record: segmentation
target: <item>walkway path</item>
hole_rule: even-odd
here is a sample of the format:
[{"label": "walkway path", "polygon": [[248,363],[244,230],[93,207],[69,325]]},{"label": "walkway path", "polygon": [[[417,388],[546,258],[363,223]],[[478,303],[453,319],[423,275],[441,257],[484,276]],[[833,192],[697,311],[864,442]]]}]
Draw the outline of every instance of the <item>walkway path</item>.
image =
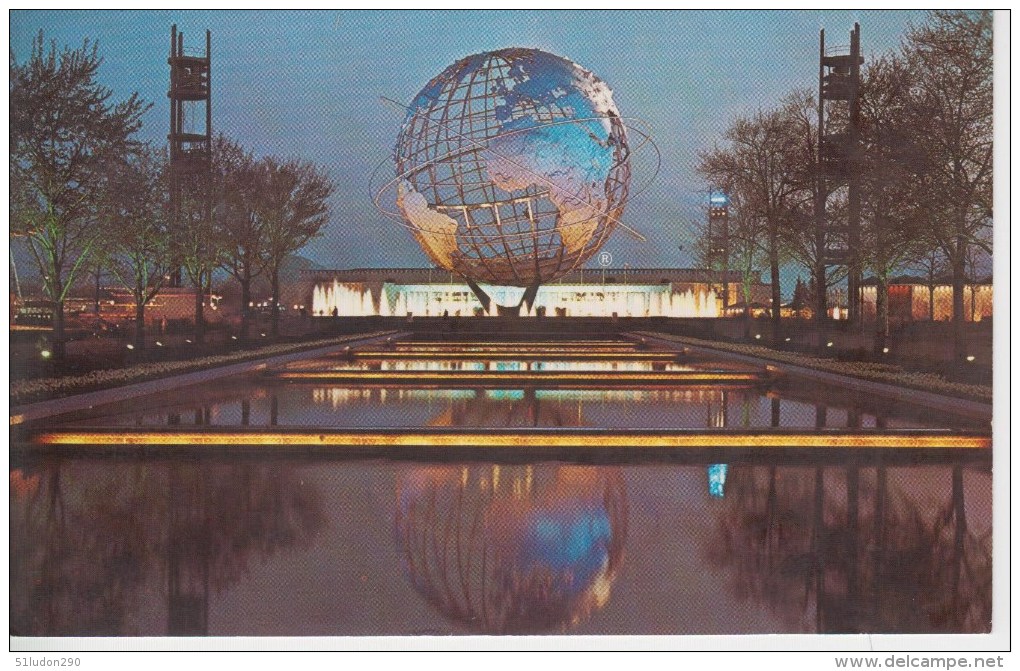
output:
[{"label": "walkway path", "polygon": [[892,400],[917,404],[949,412],[990,420],[992,415],[992,387],[950,382],[934,374],[909,372],[888,364],[835,361],[797,353],[777,351],[765,347],[712,341],[655,332],[638,331],[626,335],[631,338],[673,346],[681,346],[691,351],[760,366],[764,364],[774,366],[778,372],[839,386],[855,391],[880,395]]}]

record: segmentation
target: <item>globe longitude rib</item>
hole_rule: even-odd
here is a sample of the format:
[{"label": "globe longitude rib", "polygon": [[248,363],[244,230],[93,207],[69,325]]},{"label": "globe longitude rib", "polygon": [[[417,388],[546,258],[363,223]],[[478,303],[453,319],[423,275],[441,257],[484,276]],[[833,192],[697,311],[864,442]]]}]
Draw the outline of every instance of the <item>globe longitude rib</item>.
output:
[{"label": "globe longitude rib", "polygon": [[[500,202],[493,184],[483,176],[480,156],[472,176],[483,184],[483,193],[492,210],[492,221],[490,226],[495,228],[496,236],[484,235],[484,231],[479,231],[470,240],[473,250],[481,260],[489,256],[483,253],[482,248],[479,244],[479,234],[483,234],[486,242],[494,238],[499,241],[501,250],[496,251],[497,244],[484,245],[506,259],[506,266],[486,263],[492,277],[502,277],[515,284],[521,283],[522,279],[514,261],[516,250],[511,250],[500,212]],[[506,76],[508,68],[506,61],[493,54],[488,57],[484,67],[485,79],[482,102],[483,110],[482,136],[485,140],[484,146],[488,146],[488,140],[498,135],[498,125],[489,123],[489,111],[492,110],[491,121],[496,122],[495,108],[489,90],[493,83],[492,78],[494,74],[501,78]],[[471,141],[475,139],[474,126],[475,118],[470,109],[466,115],[472,132],[468,137]]]},{"label": "globe longitude rib", "polygon": [[[397,180],[406,179],[411,189],[428,197],[407,202],[418,214],[402,211],[416,236],[436,262],[476,281],[530,287],[582,265],[602,245],[616,225],[643,239],[619,220],[628,191],[627,184],[631,174],[625,127],[600,80],[566,59],[534,50],[509,49],[466,57],[433,78],[414,100],[397,141]],[[565,151],[561,160],[548,153],[529,154],[536,149],[545,152],[559,141]],[[588,129],[555,133],[546,129],[569,123]],[[520,150],[538,162],[532,167],[515,158]],[[503,197],[499,179],[506,179],[511,198]],[[598,120],[604,128],[585,124]],[[422,208],[444,214],[435,217]]]},{"label": "globe longitude rib", "polygon": [[[410,168],[384,184],[376,191],[373,199],[376,209],[402,226],[414,231],[417,227],[404,221],[403,217],[399,213],[385,209],[379,202],[381,195],[393,187],[398,182],[427,168],[427,164],[421,164]],[[455,152],[436,158],[435,161],[441,161],[483,151],[481,149],[474,148]],[[649,143],[655,149],[651,136],[632,126],[627,126],[631,130],[638,133],[642,138],[640,148]],[[645,238],[621,221],[617,220],[616,224],[640,241],[644,241]],[[573,119],[559,122],[555,125],[602,119],[604,117],[590,117],[581,119]],[[658,174],[659,160],[657,165],[653,175],[646,181],[649,183],[637,192],[642,193]],[[601,215],[596,215],[584,220],[580,220],[567,225],[567,228],[582,225],[591,219]],[[533,129],[519,129],[519,130],[501,133],[502,137],[517,133],[528,132]],[[629,188],[617,178],[615,182],[623,185],[629,197],[636,194],[629,194]],[[382,99],[387,102],[399,106],[400,104],[387,98]],[[626,163],[622,163],[627,169],[627,173],[630,174],[630,166]],[[623,208],[616,207],[613,211],[618,212]],[[419,229],[428,232],[435,232],[428,229]],[[636,121],[642,121],[639,119],[630,119]],[[618,163],[613,166],[615,167],[622,164]],[[629,150],[628,155],[634,152]],[[383,161],[379,166],[385,165]]]},{"label": "globe longitude rib", "polygon": [[[482,146],[481,150],[487,151],[511,163],[539,179],[548,183],[551,188],[558,189],[558,186],[542,176],[531,171],[517,163],[506,157],[499,154],[490,148],[486,146]],[[644,237],[617,219],[614,223],[626,229],[641,240],[644,241]],[[593,204],[589,201],[582,201],[586,204],[594,210]],[[577,225],[585,223],[586,220],[581,220]],[[569,123],[575,123],[579,120],[570,120]],[[409,174],[414,170],[404,173]],[[593,216],[589,218],[597,218]],[[618,210],[620,208],[613,208]],[[391,184],[393,183],[391,180]],[[629,175],[629,168],[628,173]]]}]

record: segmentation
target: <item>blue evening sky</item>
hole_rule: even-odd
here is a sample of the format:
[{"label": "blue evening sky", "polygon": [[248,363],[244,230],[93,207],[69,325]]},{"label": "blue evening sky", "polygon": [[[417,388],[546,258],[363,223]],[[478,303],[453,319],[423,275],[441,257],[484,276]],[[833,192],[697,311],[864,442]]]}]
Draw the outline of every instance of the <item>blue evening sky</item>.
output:
[{"label": "blue evening sky", "polygon": [[[408,103],[427,81],[455,60],[469,54],[513,46],[540,48],[572,59],[608,82],[623,117],[639,117],[650,125],[663,160],[658,180],[628,204],[623,220],[649,239],[641,244],[618,229],[605,247],[618,267],[687,266],[705,186],[695,172],[698,152],[712,146],[735,116],[772,105],[791,90],[817,85],[818,29],[825,28],[828,45],[847,44],[854,21],[860,21],[866,58],[897,48],[909,24],[923,21],[925,13],[910,11],[490,11],[44,11],[10,12],[11,48],[18,61],[24,60],[39,29],[59,45],[79,46],[85,36],[98,42],[104,61],[99,78],[121,98],[134,91],[155,104],[145,118],[144,136],[165,142],[169,116],[167,59],[171,23],[184,32],[186,49],[204,47],[204,30],[212,30],[214,127],[260,155],[296,156],[327,166],[338,187],[329,226],[302,253],[328,267],[422,266],[428,261],[408,232],[376,211],[370,198],[369,176],[382,163],[381,175],[392,176],[389,158],[404,112],[380,101],[382,96]],[[652,153],[637,156],[636,191],[652,167]],[[784,279],[785,294],[791,292],[793,279],[805,270],[791,270]]]}]

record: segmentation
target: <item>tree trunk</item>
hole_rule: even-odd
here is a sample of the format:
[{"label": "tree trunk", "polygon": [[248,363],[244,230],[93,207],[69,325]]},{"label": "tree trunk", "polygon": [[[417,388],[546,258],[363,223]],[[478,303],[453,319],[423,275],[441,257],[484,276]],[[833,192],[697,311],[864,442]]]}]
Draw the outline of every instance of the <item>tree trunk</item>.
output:
[{"label": "tree trunk", "polygon": [[887,346],[887,342],[889,331],[889,316],[888,283],[886,275],[881,273],[876,273],[876,309],[875,334],[873,344],[873,352],[877,355],[882,353]]},{"label": "tree trunk", "polygon": [[204,340],[205,325],[204,320],[204,295],[202,278],[203,272],[198,272],[197,281],[194,282],[195,294],[195,327],[194,336],[196,344],[202,344]]},{"label": "tree trunk", "polygon": [[95,276],[94,299],[94,313],[98,319],[100,312],[100,303],[101,281],[101,273],[97,270]]},{"label": "tree trunk", "polygon": [[750,305],[752,295],[750,283],[747,277],[745,276],[743,287],[744,308],[743,310],[744,340],[751,340],[751,334],[752,326]]},{"label": "tree trunk", "polygon": [[933,281],[932,283],[928,285],[929,297],[929,321],[933,323],[935,320],[935,285]]},{"label": "tree trunk", "polygon": [[961,570],[965,556],[964,546],[967,533],[962,466],[957,465],[953,467],[952,478],[952,503],[954,522],[954,543],[953,562],[951,570],[951,593],[956,597],[959,593]]},{"label": "tree trunk", "polygon": [[782,342],[781,321],[781,297],[778,231],[770,231],[769,241],[770,279],[771,283],[772,309],[771,315],[772,323],[772,341],[777,344]]},{"label": "tree trunk", "polygon": [[53,301],[53,309],[52,326],[53,330],[52,347],[52,360],[56,366],[60,367],[64,365],[66,357],[64,306],[64,300]]},{"label": "tree trunk", "polygon": [[141,351],[145,349],[145,327],[144,323],[145,309],[145,303],[144,301],[145,287],[140,285],[136,289],[134,298],[136,303],[135,308],[135,324],[134,345],[136,350]]},{"label": "tree trunk", "polygon": [[965,283],[965,268],[963,251],[965,242],[958,238],[956,252],[952,260],[953,306],[953,355],[955,360],[959,362],[964,360],[966,356],[964,336],[965,320],[964,297]]},{"label": "tree trunk", "polygon": [[852,632],[862,632],[859,616],[863,608],[859,571],[859,548],[861,544],[860,511],[860,467],[853,463],[847,467],[846,481],[847,495],[846,493],[847,511],[846,546],[843,555],[846,568],[846,594],[847,600],[846,619],[842,630]]},{"label": "tree trunk", "polygon": [[246,274],[242,274],[240,281],[241,293],[241,321],[239,338],[243,342],[248,340],[251,315],[250,279]]},{"label": "tree trunk", "polygon": [[272,309],[271,316],[271,336],[275,339],[278,335],[280,297],[279,296],[279,265],[273,264],[271,275]]},{"label": "tree trunk", "polygon": [[828,320],[827,311],[826,276],[822,253],[822,249],[818,250],[818,260],[815,265],[815,274],[814,278],[815,292],[814,301],[815,323],[817,339],[817,348],[820,354],[824,354],[826,349]]}]

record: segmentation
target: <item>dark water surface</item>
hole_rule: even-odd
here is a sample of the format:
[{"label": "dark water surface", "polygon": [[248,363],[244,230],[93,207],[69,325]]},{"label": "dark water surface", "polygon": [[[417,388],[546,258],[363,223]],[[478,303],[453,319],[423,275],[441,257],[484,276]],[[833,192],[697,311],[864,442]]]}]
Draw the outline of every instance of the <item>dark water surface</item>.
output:
[{"label": "dark water surface", "polygon": [[[256,449],[232,456],[216,449],[181,452],[168,448],[82,452],[73,446],[42,451],[24,444],[12,453],[10,476],[10,633],[21,636],[548,634],[683,634],[988,632],[991,618],[991,457],[964,452],[806,449],[794,459],[764,452],[705,449],[689,455],[616,457],[616,462],[523,450],[502,462],[408,452],[405,459],[358,458],[310,450],[302,454]],[[987,424],[818,386],[783,381],[649,388],[428,388],[426,369],[536,369],[530,360],[346,363],[333,359],[301,362],[288,370],[423,370],[422,385],[377,386],[241,377],[93,410],[45,427],[242,427],[271,433],[275,427],[364,428],[463,427],[513,429],[568,427],[771,431],[775,429],[987,429]],[[732,370],[737,367],[711,362],[547,362],[550,370]]]},{"label": "dark water surface", "polygon": [[178,460],[124,458],[32,459],[10,468],[11,626],[12,635],[387,635],[491,633],[664,634],[731,634],[814,632],[988,632],[991,612],[991,476],[988,468],[962,464],[880,466],[856,462],[809,465],[728,464],[723,491],[709,491],[710,464],[597,466],[549,462],[529,464],[438,464],[267,458]]},{"label": "dark water surface", "polygon": [[67,424],[82,426],[146,426],[187,425],[238,427],[317,427],[350,428],[488,427],[492,428],[559,427],[679,429],[858,428],[972,428],[982,426],[973,420],[879,399],[835,394],[829,389],[800,385],[793,389],[758,385],[711,385],[650,389],[544,389],[532,387],[447,389],[382,386],[344,386],[318,382],[289,384],[260,380],[231,380],[137,402],[94,410]]}]

